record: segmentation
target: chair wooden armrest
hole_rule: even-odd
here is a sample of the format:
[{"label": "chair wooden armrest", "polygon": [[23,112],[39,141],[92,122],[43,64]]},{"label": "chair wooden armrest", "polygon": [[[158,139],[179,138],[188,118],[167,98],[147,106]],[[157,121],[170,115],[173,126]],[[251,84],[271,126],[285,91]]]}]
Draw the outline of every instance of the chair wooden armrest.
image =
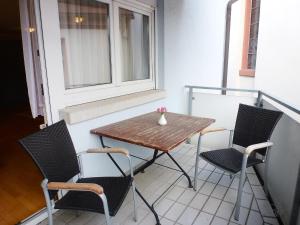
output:
[{"label": "chair wooden armrest", "polygon": [[259,149],[270,147],[274,144],[273,143],[268,141],[269,142],[265,142],[251,145],[246,148],[244,153],[247,155],[251,154],[251,152],[252,152]]},{"label": "chair wooden armrest", "polygon": [[200,132],[200,134],[201,136],[206,134],[209,133],[223,131],[228,130],[225,128],[206,128]]},{"label": "chair wooden armrest", "polygon": [[47,184],[47,188],[50,190],[64,190],[83,191],[89,191],[99,195],[104,193],[103,187],[100,186],[100,185],[92,183],[77,183],[59,182],[50,182]]},{"label": "chair wooden armrest", "polygon": [[123,148],[96,148],[92,149],[89,149],[85,152],[88,153],[119,153],[124,155],[128,157],[129,155],[129,151]]}]

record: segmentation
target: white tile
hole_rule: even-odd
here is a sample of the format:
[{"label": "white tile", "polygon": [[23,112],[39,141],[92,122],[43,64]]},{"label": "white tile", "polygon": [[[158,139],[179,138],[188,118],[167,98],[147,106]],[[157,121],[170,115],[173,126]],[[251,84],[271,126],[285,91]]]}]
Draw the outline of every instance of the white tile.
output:
[{"label": "white tile", "polygon": [[214,172],[222,174],[224,173],[224,171],[220,169],[216,168],[214,171]]},{"label": "white tile", "polygon": [[258,207],[260,211],[263,216],[271,217],[275,217],[273,210],[270,204],[267,200],[260,200],[258,199],[257,201]]},{"label": "white tile", "polygon": [[254,210],[259,211],[259,209],[256,201],[255,198],[254,198],[252,202],[251,209]]},{"label": "white tile", "polygon": [[81,214],[80,212],[80,215],[75,217],[70,221],[67,223],[74,225],[72,224],[76,225],[80,225],[85,224],[91,220],[92,220],[95,215],[95,213],[86,212],[82,212]]},{"label": "white tile", "polygon": [[229,221],[221,218],[215,217],[212,222],[211,225],[227,225]]},{"label": "white tile", "polygon": [[242,197],[241,206],[246,208],[250,208],[252,202],[253,196],[253,194],[251,194],[243,192],[242,195]]},{"label": "white tile", "polygon": [[[187,179],[185,178],[187,177],[183,177],[178,181],[180,182],[176,183],[176,187],[177,186],[184,188],[188,188],[189,184]],[[198,187],[202,185],[203,181],[198,179]]]},{"label": "white tile", "polygon": [[228,189],[228,190],[224,198],[224,200],[232,203],[235,203],[237,198],[237,190],[232,189]]},{"label": "white tile", "polygon": [[198,179],[197,180],[197,191],[200,190],[205,182],[205,181]]},{"label": "white tile", "polygon": [[230,176],[228,175],[223,174],[223,175],[218,184],[224,186],[229,187],[232,181],[230,178]]},{"label": "white tile", "polygon": [[[228,189],[228,190],[224,198],[224,200],[232,203],[236,203],[238,191],[234,189]],[[247,193],[243,192],[242,195],[241,206],[243,207],[250,208],[253,196],[252,194]]]},{"label": "white tile", "polygon": [[230,186],[231,189],[238,189],[239,185],[239,180],[241,180],[237,177],[235,177],[232,182]]},{"label": "white tile", "polygon": [[[116,223],[120,223],[126,220],[127,217],[133,213],[133,208],[128,206],[130,205],[128,204],[124,205],[122,205],[122,206],[118,212],[113,218],[112,216],[112,222],[118,224]],[[145,208],[141,207],[142,208],[138,208],[141,209],[146,210]]]},{"label": "white tile", "polygon": [[170,191],[167,195],[166,197],[169,199],[176,201],[182,193],[183,193],[185,189],[181,187],[175,186],[174,187],[171,191],[170,189]]},{"label": "white tile", "polygon": [[216,167],[212,165],[209,163],[205,166],[205,170],[214,171]]},{"label": "white tile", "polygon": [[[181,165],[184,170],[187,171],[191,170],[191,169],[194,165],[194,163],[193,164],[191,163],[189,164],[187,164]],[[194,161],[194,159],[192,160]]]},{"label": "white tile", "polygon": [[203,206],[203,211],[211,214],[215,214],[221,202],[221,200],[220,200],[212,197],[208,199],[204,207]]},{"label": "white tile", "polygon": [[62,222],[67,223],[77,217],[76,216],[76,215],[75,211],[66,210],[62,210],[62,214],[61,212],[58,216],[55,216],[55,220],[60,221]]},{"label": "white tile", "polygon": [[174,225],[174,222],[165,218],[162,218],[160,221],[161,225]]},{"label": "white tile", "polygon": [[202,180],[207,180],[207,179],[210,175],[212,172],[213,171],[206,170],[204,169],[199,173],[198,178]]},{"label": "white tile", "polygon": [[219,199],[223,199],[225,195],[225,192],[226,194],[228,188],[224,186],[218,185],[217,185],[213,191],[211,195],[211,196]]},{"label": "white tile", "polygon": [[246,171],[246,173],[253,174],[255,174],[255,172],[253,168],[254,167],[248,167]]},{"label": "white tile", "polygon": [[232,214],[234,208],[234,204],[229,203],[225,202],[222,202],[216,214],[219,217],[223,218],[227,220],[229,220]]},{"label": "white tile", "polygon": [[152,225],[156,224],[156,220],[153,214],[151,213],[150,213],[142,220],[143,221],[138,224],[141,225]]},{"label": "white tile", "polygon": [[[84,224],[87,225],[102,225],[106,224],[106,221],[105,216],[106,215],[102,214],[95,213],[94,217],[86,223]],[[55,225],[58,223],[54,223]]]},{"label": "white tile", "polygon": [[194,225],[209,225],[212,220],[213,216],[213,215],[203,212],[201,212],[193,224]]},{"label": "white tile", "polygon": [[123,221],[120,223],[123,225],[135,225],[141,222],[150,212],[149,210],[145,210],[142,208],[137,208],[137,222],[135,222],[133,216],[133,212]]},{"label": "white tile", "polygon": [[257,200],[258,199],[266,199],[266,196],[264,191],[262,187],[263,186],[258,185],[260,186],[252,186],[253,192]]},{"label": "white tile", "polygon": [[185,190],[181,196],[179,197],[177,201],[180,203],[187,205],[187,204],[191,202],[191,201],[194,197],[196,194],[196,192],[190,189],[186,189],[188,190]]},{"label": "white tile", "polygon": [[277,219],[276,218],[264,217],[263,218],[264,222],[265,222],[272,225],[279,225],[279,223]]},{"label": "white tile", "polygon": [[[191,157],[191,159],[186,162],[186,165],[192,166],[191,167],[195,165],[195,157]],[[198,163],[198,165],[199,165],[199,164]]]},{"label": "white tile", "polygon": [[208,163],[204,160],[202,159],[199,160],[198,168],[202,168],[201,169],[205,167]]},{"label": "white tile", "polygon": [[240,210],[240,214],[239,219],[238,221],[234,219],[235,210],[233,213],[231,219],[232,222],[243,225],[245,224],[249,213],[249,209],[248,209],[241,207]]},{"label": "white tile", "polygon": [[166,198],[164,198],[164,199],[160,201],[158,205],[155,208],[155,212],[156,210],[157,214],[163,216],[175,202],[172,200],[170,200]]},{"label": "white tile", "polygon": [[185,205],[181,204],[176,202],[169,210],[165,215],[166,218],[172,220],[172,221],[176,221],[181,214],[185,208]]},{"label": "white tile", "polygon": [[[194,177],[195,169],[195,167],[191,167],[193,168],[186,173],[192,178]],[[201,171],[201,169],[198,169],[198,176]]]},{"label": "white tile", "polygon": [[247,180],[244,185],[243,191],[247,193],[253,193],[249,182]]},{"label": "white tile", "polygon": [[247,222],[246,224],[249,225],[263,225],[263,220],[260,214],[260,213],[251,210],[248,217]]},{"label": "white tile", "polygon": [[207,195],[210,195],[211,194],[213,190],[216,185],[217,184],[209,183],[211,182],[206,182],[201,188],[199,192],[200,193]]},{"label": "white tile", "polygon": [[[66,223],[60,220],[54,219],[53,218],[53,223],[56,225],[66,225]],[[41,222],[41,224],[45,225],[43,224],[48,225],[48,221],[46,220],[44,220],[42,224]]]},{"label": "white tile", "polygon": [[248,179],[251,185],[260,185],[260,183],[256,175],[254,174],[247,174]]},{"label": "white tile", "polygon": [[201,210],[208,198],[208,196],[201,194],[197,194],[190,204],[189,206],[190,206],[197,209]]},{"label": "white tile", "polygon": [[209,177],[207,180],[209,182],[217,184],[222,176],[222,174],[213,172]]},{"label": "white tile", "polygon": [[198,214],[198,210],[196,210],[192,208],[188,207],[181,216],[177,222],[183,225],[191,225],[195,219]]}]

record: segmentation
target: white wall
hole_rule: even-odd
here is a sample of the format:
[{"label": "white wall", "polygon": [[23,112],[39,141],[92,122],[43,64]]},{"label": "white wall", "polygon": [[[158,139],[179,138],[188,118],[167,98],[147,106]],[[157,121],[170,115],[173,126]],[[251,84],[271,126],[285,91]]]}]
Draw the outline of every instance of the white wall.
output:
[{"label": "white wall", "polygon": [[[256,88],[265,91],[273,96],[283,100],[285,102],[300,109],[300,68],[299,64],[300,56],[300,0],[285,0],[284,2],[279,0],[274,0],[272,1],[261,1],[261,8],[258,47],[256,75],[256,80],[255,84]],[[300,122],[300,117],[298,121]]]},{"label": "white wall", "polygon": [[177,112],[186,112],[187,107],[186,102],[187,97],[184,90],[184,85],[220,86],[222,79],[223,48],[224,42],[225,16],[225,12],[227,1],[213,0],[215,1],[207,0],[196,1],[194,0],[164,0],[165,34],[165,87],[168,93],[169,99],[167,103],[168,109]]},{"label": "white wall", "polygon": [[[256,79],[252,77],[240,76],[239,71],[241,67],[243,48],[244,31],[245,13],[245,6],[246,0],[239,0],[232,5],[231,22],[230,39],[229,48],[228,71],[227,87],[231,88],[254,89],[254,79]],[[234,93],[240,95],[243,93]]]}]

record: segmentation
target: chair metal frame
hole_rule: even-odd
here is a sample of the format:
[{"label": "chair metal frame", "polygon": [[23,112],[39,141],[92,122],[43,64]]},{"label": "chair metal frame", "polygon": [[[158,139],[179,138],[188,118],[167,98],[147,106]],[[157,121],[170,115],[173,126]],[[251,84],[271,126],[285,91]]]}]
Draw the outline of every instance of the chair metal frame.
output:
[{"label": "chair metal frame", "polygon": [[[236,205],[234,217],[237,220],[239,220],[240,211],[243,189],[243,188],[247,178],[246,175],[247,163],[249,155],[254,151],[264,148],[267,148],[266,153],[262,161],[265,162],[267,159],[268,153],[273,145],[273,143],[269,141],[265,142],[251,145],[245,148],[243,155],[242,167],[240,171],[236,173],[234,173],[216,165],[210,162],[209,163],[222,170],[228,173],[229,173],[231,178],[239,173],[240,173],[240,177]],[[233,147],[233,143],[232,139],[233,139],[234,130],[230,130],[223,128],[219,128],[215,129],[207,129],[200,133],[198,139],[195,167],[194,178],[194,189],[196,192],[197,188],[197,184],[198,168],[199,160],[200,156],[202,158],[200,154],[201,148],[201,140],[202,136],[206,135],[206,134],[215,132],[224,131],[229,131],[230,133],[229,139],[229,143],[228,147]],[[267,180],[266,178],[264,184],[264,188],[267,194]],[[267,177],[266,170],[267,172],[267,165],[265,168],[265,178]]]},{"label": "chair metal frame", "polygon": [[[53,219],[52,212],[55,205],[54,200],[50,200],[50,198],[48,186],[48,179],[44,179],[41,184],[46,202],[47,209],[48,215],[48,223],[49,225],[53,225]],[[128,160],[129,166],[130,168],[131,184],[133,195],[133,201],[134,213],[133,217],[135,222],[137,221],[136,196],[136,186],[135,184],[133,171],[132,162],[130,154],[125,154]],[[110,154],[112,153],[119,154],[117,153],[123,154],[120,152],[113,152],[113,149],[105,149],[105,151],[104,152],[102,148],[100,149],[95,150],[94,148],[92,152],[89,152],[89,150],[78,153],[77,152],[78,161],[80,169],[80,173],[78,175],[79,178],[83,177],[82,176],[82,163],[81,156],[85,154],[91,154],[106,153]],[[109,207],[107,201],[107,199],[105,193],[101,193],[103,194],[98,194],[99,198],[102,200],[105,214],[106,221],[106,225],[112,225],[111,220],[109,213]],[[77,191],[87,191],[85,190],[81,190],[67,189],[63,188],[61,189],[56,189],[59,190],[63,190],[70,191],[68,190]]]}]

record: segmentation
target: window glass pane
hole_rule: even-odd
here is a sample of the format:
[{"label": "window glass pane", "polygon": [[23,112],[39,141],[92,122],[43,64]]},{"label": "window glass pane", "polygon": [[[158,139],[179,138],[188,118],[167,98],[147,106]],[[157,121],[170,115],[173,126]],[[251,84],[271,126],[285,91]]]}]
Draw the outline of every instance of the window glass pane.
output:
[{"label": "window glass pane", "polygon": [[255,37],[254,39],[250,39],[249,44],[249,49],[248,53],[252,54],[256,54],[257,50],[257,40]]},{"label": "window glass pane", "polygon": [[248,57],[248,69],[252,69],[255,70],[256,66],[256,54],[249,54]]},{"label": "window glass pane", "polygon": [[260,7],[260,0],[252,0],[252,8],[255,8]]},{"label": "window glass pane", "polygon": [[257,23],[258,24],[251,25],[250,28],[250,38],[257,38],[258,36],[259,24]]},{"label": "window glass pane", "polygon": [[252,69],[255,70],[256,64],[257,44],[258,40],[259,24],[260,4],[260,0],[253,0],[252,3],[251,15],[250,34],[249,44],[248,55],[248,69]]},{"label": "window glass pane", "polygon": [[119,26],[121,37],[121,57],[122,77],[122,81],[128,81],[148,79],[150,78],[149,65],[149,17],[126,9],[120,8],[119,11]]},{"label": "window glass pane", "polygon": [[110,51],[109,32],[109,5],[95,0],[58,0],[59,14],[61,34],[61,40],[63,60],[65,84],[65,88],[68,89],[110,83],[112,82],[111,73]]}]

